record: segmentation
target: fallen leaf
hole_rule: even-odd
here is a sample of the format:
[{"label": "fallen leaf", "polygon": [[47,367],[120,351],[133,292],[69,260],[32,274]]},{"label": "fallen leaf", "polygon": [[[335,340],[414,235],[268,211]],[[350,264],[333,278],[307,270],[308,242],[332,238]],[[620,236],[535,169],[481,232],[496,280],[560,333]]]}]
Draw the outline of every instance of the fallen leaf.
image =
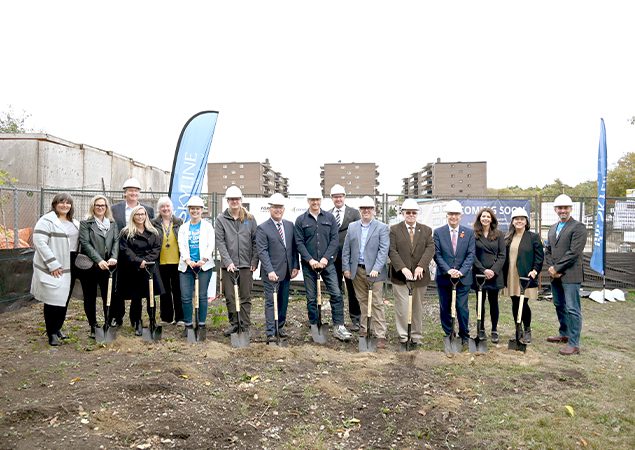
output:
[{"label": "fallen leaf", "polygon": [[570,417],[574,417],[575,416],[575,412],[573,407],[569,405],[565,405],[565,408],[567,412]]},{"label": "fallen leaf", "polygon": [[583,447],[587,447],[588,445],[587,441],[585,439],[581,438],[580,439],[580,443]]},{"label": "fallen leaf", "polygon": [[422,409],[418,411],[419,414],[423,416],[426,416],[427,414],[428,413],[424,410]]},{"label": "fallen leaf", "polygon": [[73,385],[78,382],[82,380],[81,379],[80,377],[76,377],[72,379],[71,380],[69,384],[72,385]]},{"label": "fallen leaf", "polygon": [[190,378],[189,375],[185,374],[180,374],[179,377],[183,379],[188,379]]}]

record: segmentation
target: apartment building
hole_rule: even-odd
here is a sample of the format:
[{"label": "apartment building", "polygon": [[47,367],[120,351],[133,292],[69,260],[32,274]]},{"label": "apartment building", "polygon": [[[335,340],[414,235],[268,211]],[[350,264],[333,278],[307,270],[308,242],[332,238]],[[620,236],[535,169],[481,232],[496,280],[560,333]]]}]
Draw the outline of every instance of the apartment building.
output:
[{"label": "apartment building", "polygon": [[436,162],[426,164],[420,171],[412,173],[409,177],[403,178],[402,194],[406,197],[413,198],[456,197],[472,197],[487,194],[487,163],[483,161],[476,161],[464,162],[460,161],[450,162],[443,162],[438,157]]},{"label": "apartment building", "polygon": [[264,162],[228,162],[208,163],[207,169],[208,181],[208,188],[209,192],[224,193],[229,186],[234,185],[238,186],[245,195],[269,196],[276,192],[287,196],[289,183],[287,177],[282,176],[282,174],[272,169],[268,159]]},{"label": "apartment building", "polygon": [[358,163],[354,162],[348,163],[336,162],[338,163],[327,163],[320,167],[321,170],[320,175],[321,180],[320,184],[324,196],[329,196],[331,187],[335,184],[340,184],[345,188],[347,195],[356,195],[360,196],[367,195],[373,196],[379,194],[378,167],[375,163]]}]

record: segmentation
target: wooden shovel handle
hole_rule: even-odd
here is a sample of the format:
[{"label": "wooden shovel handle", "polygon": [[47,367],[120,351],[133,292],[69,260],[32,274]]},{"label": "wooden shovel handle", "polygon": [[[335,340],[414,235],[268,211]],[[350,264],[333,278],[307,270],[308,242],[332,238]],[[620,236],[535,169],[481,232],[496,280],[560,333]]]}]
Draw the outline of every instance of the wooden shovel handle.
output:
[{"label": "wooden shovel handle", "polygon": [[110,307],[111,302],[112,290],[113,281],[112,274],[109,277],[108,282],[107,295],[106,302],[106,306],[109,307]]},{"label": "wooden shovel handle", "polygon": [[[197,276],[194,281],[194,293],[193,298],[194,300],[193,305],[195,309],[199,308],[199,280]],[[198,319],[199,318],[195,319],[198,320]]]},{"label": "wooden shovel handle", "polygon": [[274,316],[274,320],[277,321],[278,321],[278,296],[277,291],[274,291],[273,296],[273,302]]},{"label": "wooden shovel handle", "polygon": [[153,277],[150,277],[149,280],[149,299],[150,307],[153,308],[154,306],[154,294],[153,281]]},{"label": "wooden shovel handle", "polygon": [[456,301],[457,295],[456,288],[453,288],[452,291],[451,311],[451,316],[452,318],[456,318]]},{"label": "wooden shovel handle", "polygon": [[520,324],[522,319],[522,313],[525,295],[524,297],[524,293],[520,295],[520,297],[517,315],[517,323]]},{"label": "wooden shovel handle", "polygon": [[412,294],[409,294],[408,299],[407,318],[407,322],[409,325],[412,324],[412,306],[413,298]]},{"label": "wooden shovel handle", "polygon": [[239,288],[237,284],[234,284],[234,288],[235,304],[236,313],[239,313],[240,311],[240,305]]},{"label": "wooden shovel handle", "polygon": [[477,293],[477,316],[478,320],[480,320],[482,315],[482,307],[483,295],[482,289],[479,289]]}]

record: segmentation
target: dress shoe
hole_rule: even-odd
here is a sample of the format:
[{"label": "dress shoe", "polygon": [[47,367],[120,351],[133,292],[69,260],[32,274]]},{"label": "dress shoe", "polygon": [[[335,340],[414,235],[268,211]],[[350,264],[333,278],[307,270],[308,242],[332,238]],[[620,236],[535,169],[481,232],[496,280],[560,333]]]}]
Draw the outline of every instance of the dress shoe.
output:
[{"label": "dress shoe", "polygon": [[552,336],[547,338],[547,342],[554,343],[567,343],[568,341],[568,337],[566,336]]},{"label": "dress shoe", "polygon": [[91,325],[90,328],[89,338],[91,339],[95,339],[95,331],[96,325]]},{"label": "dress shoe", "polygon": [[494,343],[498,343],[499,341],[499,335],[497,331],[492,331],[491,334],[491,342]]},{"label": "dress shoe", "polygon": [[238,326],[237,324],[235,325],[231,325],[223,331],[223,335],[226,337],[228,337],[232,334],[237,332],[238,330]]},{"label": "dress shoe", "polygon": [[356,332],[358,332],[360,330],[360,326],[359,323],[357,323],[353,322],[349,327],[349,331]]},{"label": "dress shoe", "polygon": [[51,334],[49,337],[49,345],[52,346],[57,346],[61,345],[61,343],[59,338],[57,334]]},{"label": "dress shoe", "polygon": [[486,334],[484,330],[479,330],[477,335],[478,339],[483,341],[487,339],[487,338]]},{"label": "dress shoe", "polygon": [[60,339],[64,340],[68,339],[68,337],[62,330],[58,330],[56,334],[56,336]]},{"label": "dress shoe", "polygon": [[579,347],[572,347],[568,345],[567,346],[559,350],[559,354],[561,355],[568,356],[573,355],[580,354],[580,350]]},{"label": "dress shoe", "polygon": [[378,338],[377,341],[377,349],[385,349],[386,345],[386,339],[384,338]]},{"label": "dress shoe", "polygon": [[524,333],[524,342],[527,344],[531,343],[532,339],[531,330],[530,328],[525,328]]},{"label": "dress shoe", "polygon": [[137,321],[134,327],[135,331],[135,336],[142,336],[143,332],[142,333],[143,327],[142,323],[141,321]]},{"label": "dress shoe", "polygon": [[278,332],[279,336],[282,338],[286,338],[288,337],[288,333],[283,329],[279,329]]}]

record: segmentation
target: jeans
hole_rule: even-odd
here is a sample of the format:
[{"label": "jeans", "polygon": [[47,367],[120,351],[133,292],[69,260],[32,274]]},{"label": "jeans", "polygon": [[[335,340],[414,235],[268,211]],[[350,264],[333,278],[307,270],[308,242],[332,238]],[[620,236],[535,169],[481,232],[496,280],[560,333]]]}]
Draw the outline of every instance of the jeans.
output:
[{"label": "jeans", "polygon": [[[193,325],[193,301],[195,282],[195,275],[193,270],[188,266],[186,272],[179,272],[181,296],[181,300],[183,311],[183,320],[186,325]],[[208,301],[207,292],[213,269],[198,272],[199,288],[198,325],[204,325],[206,321],[208,306]]]},{"label": "jeans", "polygon": [[[336,325],[344,325],[343,302],[341,292],[339,288],[335,268],[333,264],[329,264],[321,271],[321,276],[322,280],[326,286],[327,291],[330,296],[330,303],[333,323]],[[311,269],[310,265],[302,261],[302,268],[307,299],[307,306],[309,322],[316,325],[318,320],[317,303],[317,273]]]},{"label": "jeans", "polygon": [[564,336],[568,337],[568,345],[572,347],[579,347],[580,343],[580,337],[582,326],[582,317],[579,292],[580,288],[580,283],[562,283],[559,279],[554,279],[551,284],[554,304],[560,325],[559,332],[560,336]]},{"label": "jeans", "polygon": [[[273,303],[274,283],[268,280],[265,275],[263,278],[263,284],[265,296],[266,335],[270,337],[275,336],[275,330],[274,307]],[[286,316],[288,305],[290,279],[288,277],[278,282],[277,296],[278,310],[278,329],[280,330],[284,327],[286,320]]]}]

